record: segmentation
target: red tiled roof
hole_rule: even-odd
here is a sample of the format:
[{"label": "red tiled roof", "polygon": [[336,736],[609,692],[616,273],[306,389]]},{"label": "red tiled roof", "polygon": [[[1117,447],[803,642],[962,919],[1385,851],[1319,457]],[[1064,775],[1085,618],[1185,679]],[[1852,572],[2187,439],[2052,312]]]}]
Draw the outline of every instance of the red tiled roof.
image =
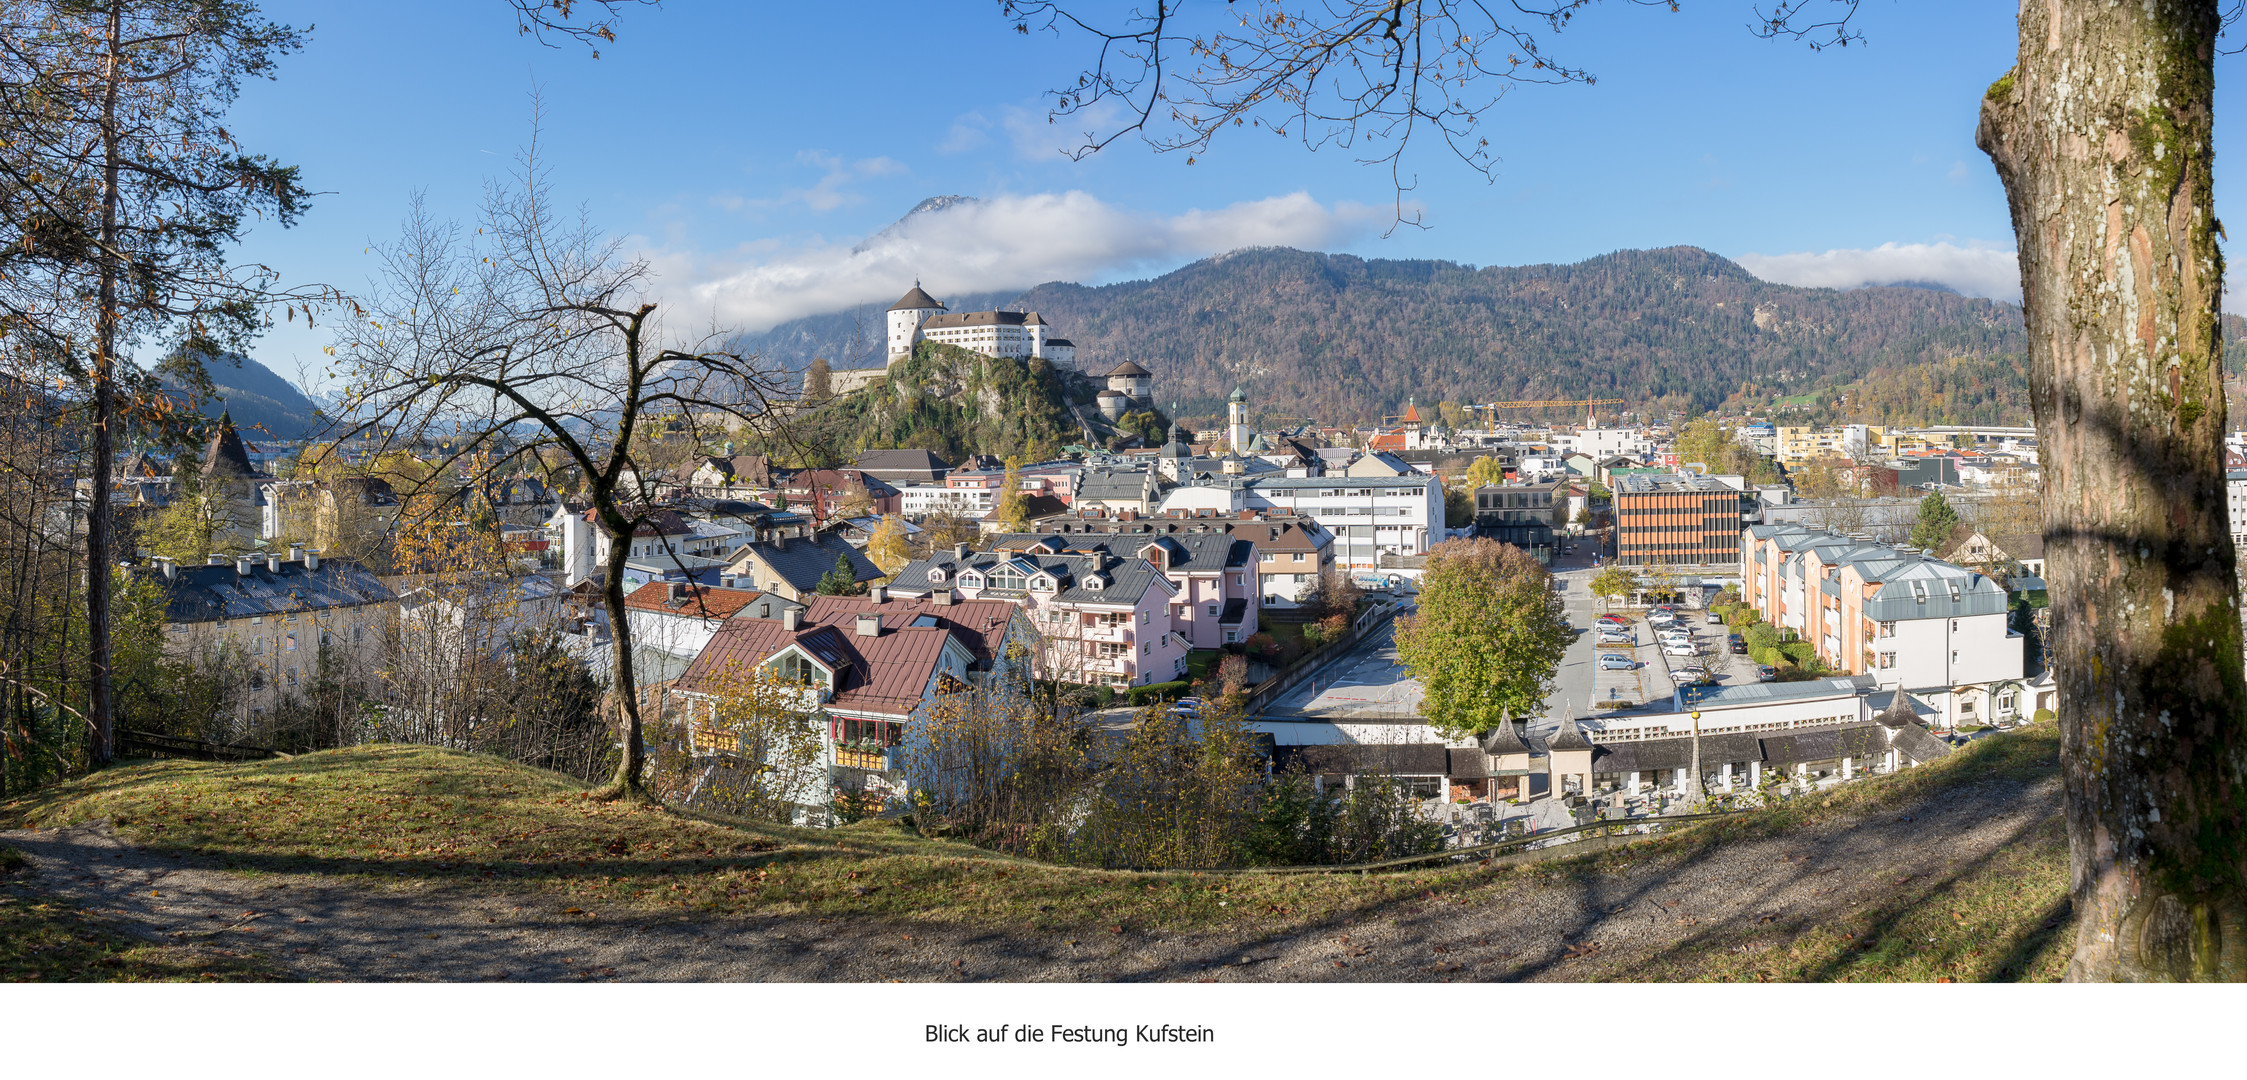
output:
[{"label": "red tiled roof", "polygon": [[925,599],[892,598],[877,606],[868,596],[812,596],[804,616],[805,624],[851,625],[859,612],[881,612],[885,629],[905,627],[924,615],[936,619],[941,627],[954,631],[974,657],[978,668],[989,670],[1005,638],[1016,606],[1012,601],[993,599],[961,600],[941,606]]},{"label": "red tiled roof", "polygon": [[649,582],[625,596],[625,606],[630,609],[722,620],[729,618],[764,594],[761,590],[732,589],[681,582],[682,600],[674,602],[669,597],[670,582]]},{"label": "red tiled roof", "polygon": [[[816,597],[799,629],[791,631],[777,620],[737,619],[724,624],[676,683],[680,689],[695,693],[728,667],[760,664],[794,643],[824,663],[845,670],[828,707],[835,710],[900,716],[913,712],[937,670],[945,640],[956,639],[982,664],[1002,639],[1014,605],[1003,601],[966,601],[945,607],[915,600],[892,600],[878,606],[864,597]],[[883,632],[870,639],[854,631],[859,611],[879,611]],[[943,625],[913,627],[912,621],[931,614]]]}]

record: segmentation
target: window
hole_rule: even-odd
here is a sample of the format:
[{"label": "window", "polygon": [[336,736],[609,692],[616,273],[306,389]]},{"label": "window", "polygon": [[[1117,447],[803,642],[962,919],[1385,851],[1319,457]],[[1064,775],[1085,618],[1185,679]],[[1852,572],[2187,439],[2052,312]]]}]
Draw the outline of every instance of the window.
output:
[{"label": "window", "polygon": [[1894,621],[1883,621],[1878,623],[1878,636],[1883,637],[1891,637],[1896,635],[1896,625]]},{"label": "window", "polygon": [[296,667],[289,667],[286,671],[286,684],[291,687],[295,687],[298,683],[298,672]]},{"label": "window", "polygon": [[1878,654],[1877,665],[1878,669],[1891,669],[1897,666],[1897,654],[1893,652],[1883,652]]},{"label": "window", "polygon": [[1220,611],[1219,605],[1212,604],[1207,606],[1207,612],[1210,617],[1215,617],[1219,615]]},{"label": "window", "polygon": [[1139,614],[1139,623],[1146,626],[1150,620],[1150,613],[1143,610]]},{"label": "window", "polygon": [[355,644],[362,643],[364,639],[365,627],[354,627],[352,633],[352,639]]},{"label": "window", "polygon": [[253,655],[263,655],[264,651],[264,638],[261,636],[253,636],[249,638],[250,646],[250,653]]},{"label": "window", "polygon": [[1150,655],[1151,653],[1153,642],[1144,640],[1142,642],[1141,656]]},{"label": "window", "polygon": [[1234,573],[1231,577],[1231,584],[1235,586],[1241,586],[1243,583],[1243,575]]},{"label": "window", "polygon": [[1228,643],[1233,643],[1238,641],[1238,629],[1227,629],[1224,634],[1224,640]]},{"label": "window", "polygon": [[1259,561],[1266,563],[1275,561],[1276,557],[1274,553],[1267,552],[1259,554]]},{"label": "window", "polygon": [[284,651],[295,651],[297,648],[297,634],[292,632],[285,635],[285,643],[283,647]]}]

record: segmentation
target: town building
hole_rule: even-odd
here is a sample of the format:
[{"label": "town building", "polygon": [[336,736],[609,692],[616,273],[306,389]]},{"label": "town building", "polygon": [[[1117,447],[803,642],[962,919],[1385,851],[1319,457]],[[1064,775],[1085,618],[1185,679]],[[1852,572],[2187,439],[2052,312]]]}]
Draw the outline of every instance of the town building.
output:
[{"label": "town building", "polygon": [[737,587],[759,589],[793,601],[806,601],[817,592],[821,582],[841,564],[847,564],[852,570],[854,585],[877,581],[884,577],[880,569],[845,538],[833,532],[822,532],[803,537],[777,536],[744,544],[727,558],[720,578],[732,580]]},{"label": "town building", "polygon": [[1038,535],[1057,535],[1074,544],[1085,535],[1115,538],[1114,543],[1129,543],[1158,537],[1220,534],[1248,540],[1256,546],[1259,609],[1294,607],[1334,566],[1334,536],[1311,518],[1258,512],[1227,516],[1199,515],[1109,515],[1099,511],[1081,511],[1033,520],[1029,532]]},{"label": "town building", "polygon": [[1087,532],[1068,534],[1005,534],[983,542],[988,551],[1008,553],[1129,555],[1144,560],[1166,576],[1175,593],[1168,606],[1171,628],[1184,635],[1190,649],[1212,650],[1245,641],[1259,628],[1260,586],[1256,571],[1259,552],[1254,541],[1241,534],[1229,532],[1144,535]]},{"label": "town building", "polygon": [[1416,474],[1390,477],[1229,477],[1171,490],[1160,503],[1164,514],[1235,516],[1260,512],[1312,518],[1334,536],[1335,562],[1346,570],[1377,570],[1383,556],[1406,557],[1424,554],[1443,537],[1444,499],[1442,483],[1433,476]]},{"label": "town building", "polygon": [[789,612],[803,613],[803,603],[760,590],[727,588],[683,582],[650,582],[625,596],[626,617],[635,647],[653,648],[688,661],[699,654],[719,628],[732,618],[778,619]]},{"label": "town building", "polygon": [[924,449],[877,449],[862,452],[852,466],[862,474],[879,479],[901,488],[908,484],[938,483],[944,480],[951,468],[932,452]]},{"label": "town building", "polygon": [[1173,680],[1184,675],[1188,638],[1174,622],[1169,606],[1178,593],[1163,572],[1143,559],[1102,553],[1058,554],[1039,544],[1020,552],[973,552],[964,544],[901,568],[889,584],[890,595],[944,604],[960,600],[1000,599],[1020,606],[1039,640],[1034,663],[1044,677],[1085,685],[1106,685],[1119,688]]},{"label": "town building", "polygon": [[893,364],[910,356],[915,346],[923,340],[940,342],[992,356],[1020,359],[1043,358],[1057,367],[1073,370],[1076,366],[1073,343],[1059,336],[1034,312],[983,311],[953,313],[915,284],[885,315],[889,364]]},{"label": "town building", "polygon": [[1617,474],[1611,491],[1617,524],[1615,559],[1623,565],[1662,564],[1696,566],[1736,563],[1740,557],[1741,491],[1714,479],[1689,473]]},{"label": "town building", "polygon": [[1474,535],[1493,539],[1519,547],[1538,558],[1541,563],[1550,564],[1556,548],[1555,531],[1566,524],[1569,504],[1565,482],[1555,480],[1550,482],[1483,486],[1475,490]]},{"label": "town building", "polygon": [[240,675],[244,717],[261,715],[290,696],[305,691],[324,663],[355,662],[370,666],[379,660],[386,631],[396,614],[396,595],[374,575],[349,560],[324,560],[317,551],[293,544],[285,560],[279,553],[233,556],[212,554],[204,565],[182,565],[170,558],[157,558],[149,581],[164,592],[164,654],[169,659],[200,662]]},{"label": "town building", "polygon": [[1743,599],[1769,624],[1813,644],[1818,661],[1838,671],[1875,677],[1884,686],[1901,686],[1938,709],[1944,727],[2011,719],[2024,713],[2025,636],[2011,628],[2010,600],[2003,582],[1922,553],[1795,526],[1758,526],[1739,533]]}]

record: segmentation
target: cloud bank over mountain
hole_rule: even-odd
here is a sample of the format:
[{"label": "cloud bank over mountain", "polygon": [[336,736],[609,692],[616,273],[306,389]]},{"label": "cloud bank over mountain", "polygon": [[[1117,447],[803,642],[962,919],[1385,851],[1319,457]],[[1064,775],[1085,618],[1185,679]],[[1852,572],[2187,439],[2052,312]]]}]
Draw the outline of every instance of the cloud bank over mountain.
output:
[{"label": "cloud bank over mountain", "polygon": [[677,252],[650,255],[665,280],[690,283],[688,309],[755,334],[791,319],[892,299],[917,280],[936,294],[1021,289],[1053,280],[1110,280],[1137,272],[1159,272],[1194,259],[1247,247],[1278,246],[1318,249],[1337,246],[1389,222],[1394,208],[1322,203],[1302,192],[1167,216],[1126,211],[1081,191],[979,199],[943,197],[928,200],[900,221],[861,241],[744,251],[727,258]]},{"label": "cloud bank over mountain", "polygon": [[1779,284],[1843,289],[1886,284],[1940,285],[1962,294],[2019,303],[2021,299],[2016,252],[1976,246],[1961,247],[1947,242],[1928,244],[1899,244],[1890,242],[1873,249],[1841,249],[1768,255],[1753,253],[1736,256],[1734,261],[1761,279]]}]

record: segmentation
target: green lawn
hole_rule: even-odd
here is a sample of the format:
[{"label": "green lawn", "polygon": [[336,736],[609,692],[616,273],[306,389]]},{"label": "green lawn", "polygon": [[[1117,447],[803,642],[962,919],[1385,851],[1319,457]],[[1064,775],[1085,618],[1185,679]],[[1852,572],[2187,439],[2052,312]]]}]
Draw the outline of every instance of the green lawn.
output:
[{"label": "green lawn", "polygon": [[[1141,929],[1285,932],[1344,918],[1387,915],[1403,903],[1524,904],[1523,889],[1558,888],[1570,896],[1637,860],[1705,860],[1727,843],[1865,815],[1908,813],[1985,780],[2051,777],[2057,765],[2057,725],[2046,723],[1983,739],[1933,765],[1843,786],[1831,793],[1609,851],[1518,867],[1466,863],[1382,874],[1237,875],[1098,871],[1043,865],[873,821],[835,830],[802,829],[585,801],[581,783],[495,758],[423,747],[373,746],[246,764],[131,762],[0,805],[0,828],[44,828],[103,818],[134,843],[239,869],[345,875],[378,887],[406,881],[515,891],[564,915],[618,910],[907,919],[1021,931]],[[1662,979],[2056,979],[2073,927],[2065,913],[2067,846],[2057,817],[1992,860],[1897,885],[1874,910],[1826,926],[1724,928],[1723,940],[1756,941],[1754,952],[1703,947],[1665,957],[1631,976]],[[256,960],[125,943],[81,911],[22,898],[0,905],[0,972],[8,978],[256,978]]]}]

